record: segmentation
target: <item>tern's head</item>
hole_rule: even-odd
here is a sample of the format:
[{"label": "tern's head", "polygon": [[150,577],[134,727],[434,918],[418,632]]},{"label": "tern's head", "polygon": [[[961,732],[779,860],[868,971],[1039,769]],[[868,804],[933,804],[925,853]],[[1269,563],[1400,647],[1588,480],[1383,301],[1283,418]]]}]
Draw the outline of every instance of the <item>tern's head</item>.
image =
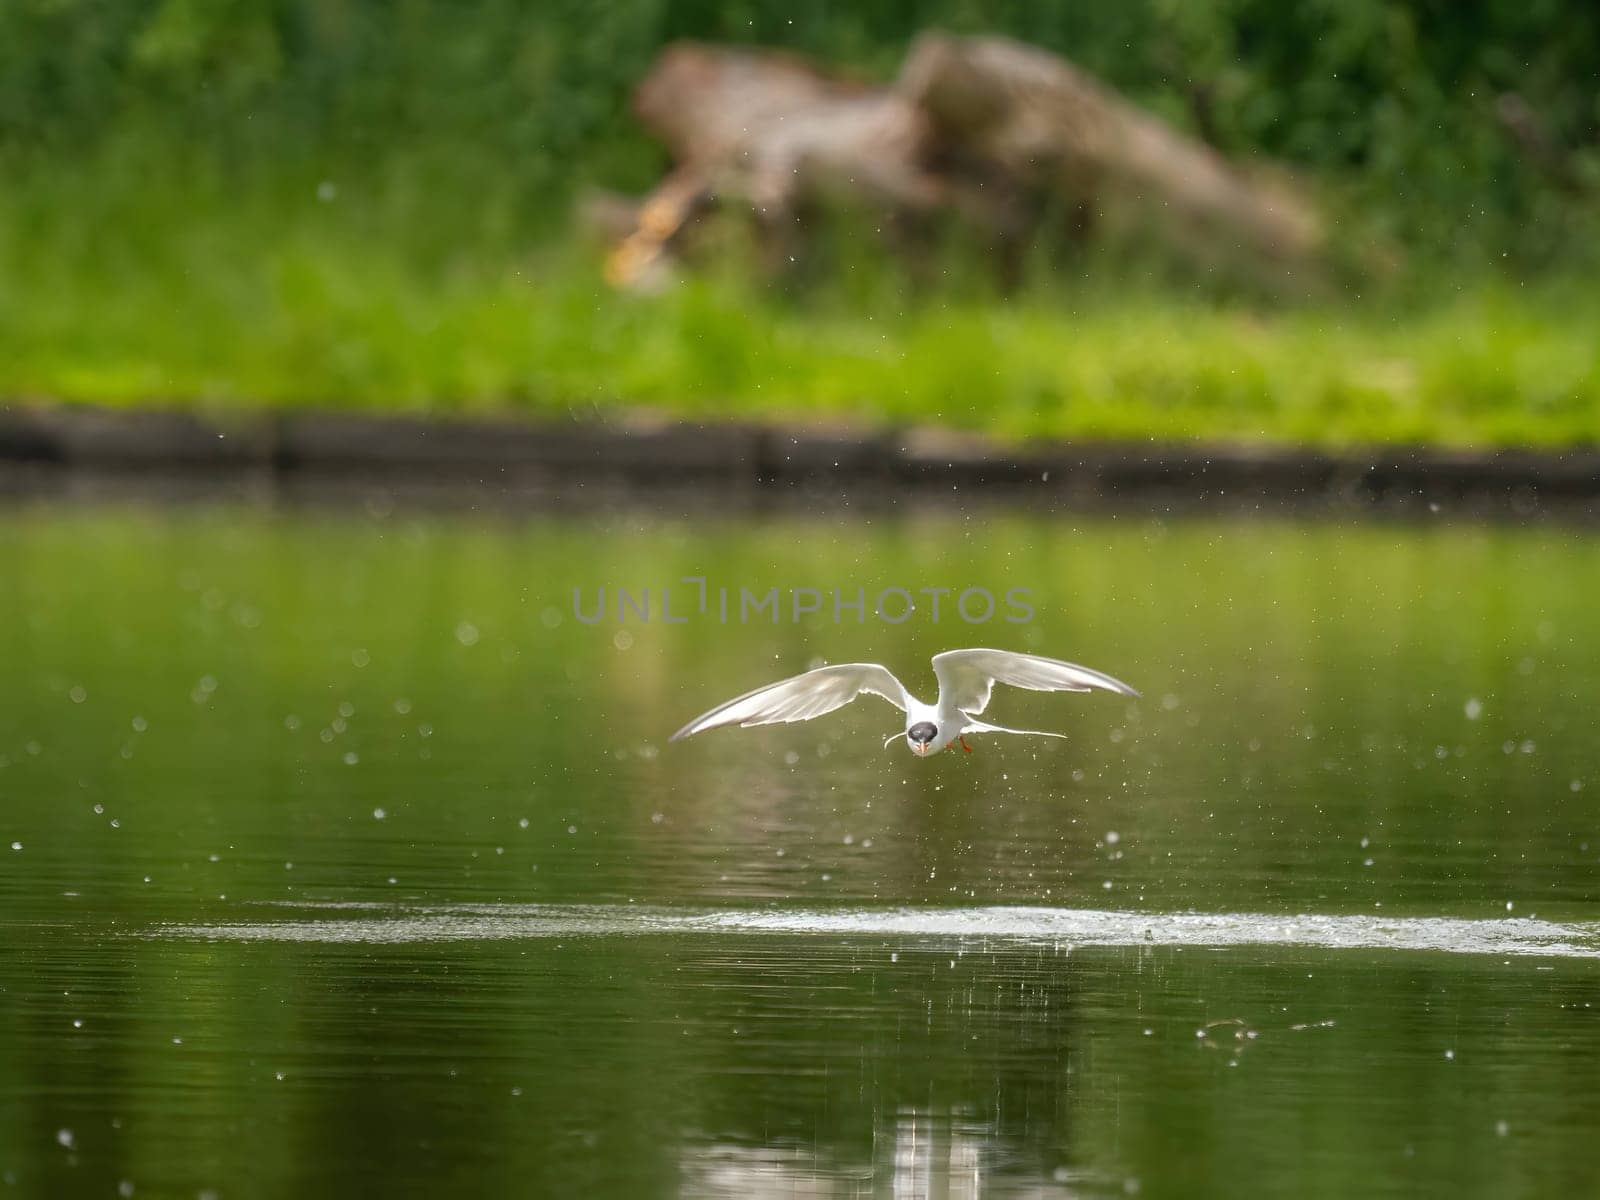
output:
[{"label": "tern's head", "polygon": [[932,722],[922,721],[913,724],[906,730],[906,738],[912,749],[919,754],[923,755],[937,750],[937,728]]}]

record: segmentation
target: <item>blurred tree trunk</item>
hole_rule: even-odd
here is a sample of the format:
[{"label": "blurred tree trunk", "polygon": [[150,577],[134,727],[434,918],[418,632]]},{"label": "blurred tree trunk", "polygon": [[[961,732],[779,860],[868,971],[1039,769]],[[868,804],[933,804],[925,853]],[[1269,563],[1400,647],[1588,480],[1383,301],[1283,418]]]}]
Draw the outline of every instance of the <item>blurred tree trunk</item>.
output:
[{"label": "blurred tree trunk", "polygon": [[793,258],[805,239],[803,213],[814,206],[864,206],[903,224],[950,211],[991,240],[1007,262],[1039,232],[1045,212],[1065,213],[1068,233],[1081,239],[1103,220],[1160,232],[1198,254],[1293,268],[1315,259],[1319,225],[1308,207],[1284,188],[1245,176],[1209,148],[1136,108],[1062,59],[1012,40],[926,34],[915,42],[896,82],[882,88],[837,78],[789,55],[685,43],[666,50],[635,91],[635,113],[672,153],[675,169],[637,206],[635,223],[608,259],[608,275],[618,286],[647,286],[676,254],[695,219],[719,206],[737,205],[752,214],[773,259]]}]

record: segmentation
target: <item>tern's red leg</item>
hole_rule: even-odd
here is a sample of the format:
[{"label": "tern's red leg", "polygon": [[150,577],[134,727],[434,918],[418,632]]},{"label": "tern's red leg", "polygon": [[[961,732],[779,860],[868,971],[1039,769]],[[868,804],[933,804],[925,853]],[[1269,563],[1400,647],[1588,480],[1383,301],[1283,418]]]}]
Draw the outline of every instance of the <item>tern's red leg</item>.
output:
[{"label": "tern's red leg", "polygon": [[963,733],[959,739],[964,751],[968,753],[972,753],[972,747],[969,746]]},{"label": "tern's red leg", "polygon": [[952,748],[955,743],[953,741],[947,743],[945,748],[948,750]]}]

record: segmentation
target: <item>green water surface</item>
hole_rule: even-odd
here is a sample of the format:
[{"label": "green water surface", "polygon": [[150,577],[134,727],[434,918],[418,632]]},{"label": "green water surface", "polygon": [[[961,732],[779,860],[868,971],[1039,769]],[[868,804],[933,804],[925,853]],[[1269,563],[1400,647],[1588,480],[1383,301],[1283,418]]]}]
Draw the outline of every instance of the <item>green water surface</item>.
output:
[{"label": "green water surface", "polygon": [[[1410,524],[892,507],[868,514],[416,513],[381,500],[344,508],[13,502],[0,510],[0,1195],[67,1196],[1565,1196],[1600,1195],[1600,940],[1600,739],[1600,538],[1581,526],[1458,523],[1442,513]],[[1070,733],[1068,741],[989,739],[924,762],[883,741],[900,716],[876,698],[808,724],[665,742],[670,731],[717,701],[821,661],[883,660],[931,699],[930,653],[977,643],[1063,656],[1126,678],[1144,698],[996,692],[995,721]],[[968,624],[948,607],[894,624],[851,612],[719,622],[716,591],[1027,588],[1033,620]],[[677,623],[575,619],[572,591],[672,588]],[[1364,923],[1349,946],[1269,933],[1309,914]],[[1075,932],[1086,911],[1149,914],[1149,929],[1109,943]],[[1181,938],[1172,914],[1225,914],[1232,934]],[[1483,921],[1392,944],[1385,921]],[[1565,948],[1522,953],[1517,937],[1559,922]],[[712,601],[701,615],[687,577],[705,577]]]}]

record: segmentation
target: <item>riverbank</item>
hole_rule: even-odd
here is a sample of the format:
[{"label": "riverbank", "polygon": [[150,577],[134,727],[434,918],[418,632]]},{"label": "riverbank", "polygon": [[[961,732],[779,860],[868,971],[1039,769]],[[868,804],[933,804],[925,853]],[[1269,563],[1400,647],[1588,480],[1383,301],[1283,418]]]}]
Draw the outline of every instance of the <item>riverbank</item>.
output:
[{"label": "riverbank", "polygon": [[1318,503],[1396,507],[1459,505],[1529,514],[1547,505],[1600,511],[1600,450],[1451,450],[1421,447],[1384,447],[1333,451],[1252,444],[1037,441],[1018,443],[936,429],[796,426],[739,422],[673,422],[642,413],[617,421],[468,420],[337,412],[227,413],[11,405],[0,408],[0,488],[20,492],[75,476],[198,478],[388,490],[440,487],[471,489],[488,497],[522,493],[558,495],[610,488],[692,488],[711,496],[885,492],[1009,495],[1037,503],[1066,505],[1155,499],[1180,505]]},{"label": "riverbank", "polygon": [[1274,298],[1091,253],[1065,264],[1040,264],[1014,291],[1002,292],[986,264],[955,253],[916,268],[850,241],[793,279],[763,281],[741,253],[653,295],[620,294],[600,279],[598,250],[558,243],[558,234],[444,222],[440,213],[346,183],[319,200],[313,184],[293,196],[186,177],[116,187],[86,169],[79,177],[34,179],[0,208],[0,395],[109,407],[363,411],[555,421],[653,411],[666,420],[937,426],[999,438],[1317,445],[1569,446],[1600,442],[1600,302],[1580,263],[1530,280],[1420,262],[1381,286]]},{"label": "riverbank", "polygon": [[[1401,3],[1377,38],[1366,9],[1253,14],[1246,39],[1227,7],[1175,23],[1163,3],[1061,13],[1026,5],[975,15],[959,4],[869,18],[776,5],[639,12],[610,24],[542,8],[415,4],[404,21],[324,19],[300,0],[273,11],[138,3],[96,13],[27,5],[0,19],[15,66],[0,100],[0,395],[118,408],[340,410],[494,420],[625,420],[642,408],[666,421],[944,428],[1000,441],[1313,445],[1341,457],[1362,446],[1565,447],[1600,444],[1600,255],[1588,41],[1552,46],[1543,24],[1505,13],[1426,33]],[[888,229],[875,211],[811,213],[791,254],[736,219],[709,223],[681,246],[690,268],[649,295],[620,293],[602,280],[604,191],[637,196],[661,178],[667,159],[629,107],[631,94],[663,46],[678,38],[781,46],[875,82],[891,78],[912,39],[928,27],[1007,34],[1069,58],[1146,110],[1253,170],[1278,162],[1327,227],[1324,252],[1289,278],[1241,260],[1223,237],[1181,249],[1111,194],[1087,232],[1061,212],[1017,260],[958,228]]]},{"label": "riverbank", "polygon": [[118,407],[332,409],[559,420],[649,409],[666,419],[804,424],[850,419],[880,426],[933,425],[1005,439],[1250,442],[1302,445],[1566,446],[1600,442],[1600,308],[1591,289],[1552,280],[1525,288],[1489,280],[1449,296],[1266,304],[1121,289],[1100,281],[1013,297],[915,298],[885,282],[883,297],[793,297],[729,280],[690,280],[661,296],[619,296],[579,265],[410,274],[339,248],[276,246],[255,262],[236,259],[223,277],[176,266],[102,276],[59,265],[13,275],[12,302],[0,301],[0,394]]}]

